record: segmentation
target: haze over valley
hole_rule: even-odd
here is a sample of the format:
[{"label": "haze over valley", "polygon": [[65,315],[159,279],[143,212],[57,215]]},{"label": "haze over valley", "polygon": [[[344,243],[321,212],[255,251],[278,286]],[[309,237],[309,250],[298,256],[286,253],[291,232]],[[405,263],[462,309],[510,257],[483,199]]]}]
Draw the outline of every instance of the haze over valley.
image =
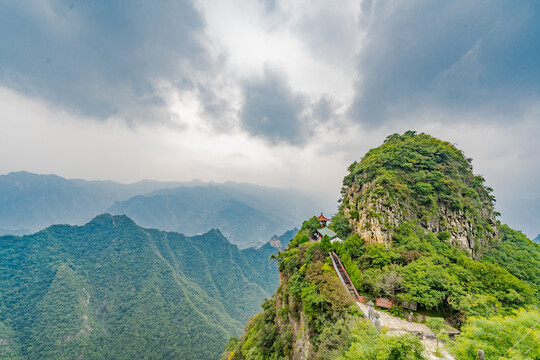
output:
[{"label": "haze over valley", "polygon": [[384,1],[198,0],[126,1],[45,0],[0,2],[0,360],[203,359],[241,360],[296,359],[477,360],[483,350],[486,359],[540,359],[540,79],[540,4],[536,1]]}]

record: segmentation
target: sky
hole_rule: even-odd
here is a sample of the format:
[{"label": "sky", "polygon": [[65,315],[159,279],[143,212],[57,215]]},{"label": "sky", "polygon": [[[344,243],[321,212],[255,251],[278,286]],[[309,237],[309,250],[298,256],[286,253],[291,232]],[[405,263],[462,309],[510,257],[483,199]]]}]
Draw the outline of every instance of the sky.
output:
[{"label": "sky", "polygon": [[0,173],[26,171],[92,180],[108,179],[126,183],[147,179],[170,181],[233,181],[312,191],[336,202],[349,163],[362,158],[366,151],[381,144],[388,135],[414,129],[453,143],[473,159],[474,173],[483,175],[494,190],[504,220],[534,237],[540,230],[540,42],[540,3],[533,1],[355,1],[293,0],[197,0],[128,1],[114,0],[49,0],[27,1],[0,0]]}]

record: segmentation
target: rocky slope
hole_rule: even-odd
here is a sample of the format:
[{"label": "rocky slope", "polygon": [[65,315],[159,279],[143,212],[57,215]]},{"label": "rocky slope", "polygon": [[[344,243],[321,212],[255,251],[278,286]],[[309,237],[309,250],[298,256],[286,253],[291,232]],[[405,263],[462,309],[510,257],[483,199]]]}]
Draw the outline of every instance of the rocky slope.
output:
[{"label": "rocky slope", "polygon": [[488,243],[496,240],[498,234],[494,209],[494,198],[490,195],[491,189],[485,186],[483,177],[473,175],[471,159],[465,157],[463,153],[452,145],[425,134],[408,132],[403,135],[392,135],[387,138],[383,145],[368,152],[359,163],[354,163],[349,167],[350,174],[345,178],[342,193],[340,212],[348,221],[353,232],[358,234],[368,243],[379,243],[390,244],[392,239],[392,231],[400,224],[407,221],[413,221],[422,227],[446,239],[453,244],[477,256]]}]

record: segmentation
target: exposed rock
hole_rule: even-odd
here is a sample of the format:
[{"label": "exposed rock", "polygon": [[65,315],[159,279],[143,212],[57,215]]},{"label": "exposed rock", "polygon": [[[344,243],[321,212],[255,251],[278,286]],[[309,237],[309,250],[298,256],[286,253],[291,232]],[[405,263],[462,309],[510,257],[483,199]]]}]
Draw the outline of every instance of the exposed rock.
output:
[{"label": "exposed rock", "polygon": [[271,246],[279,250],[283,249],[283,246],[279,238],[278,238],[275,234],[269,242]]},{"label": "exposed rock", "polygon": [[292,296],[287,296],[288,290],[288,279],[280,273],[280,283],[281,285],[274,296],[276,309],[282,309],[287,307],[289,310],[286,318],[277,317],[276,320],[278,328],[284,333],[286,329],[290,329],[292,333],[292,340],[293,360],[308,360],[312,358],[315,352],[313,345],[310,340],[311,336],[311,331],[308,325],[307,326],[306,316],[302,310],[301,312],[301,307]]},{"label": "exposed rock", "polygon": [[[370,150],[360,163],[353,163],[349,169],[351,173],[345,177],[342,192],[343,197],[340,209],[346,217],[353,232],[359,234],[367,244],[374,243],[391,244],[393,230],[403,222],[412,221],[443,239],[477,257],[481,254],[487,243],[498,239],[498,230],[493,207],[494,199],[490,194],[491,189],[483,185],[484,179],[472,173],[471,160],[464,157],[462,152],[451,145],[425,135],[408,134],[401,136],[396,135],[379,148]],[[407,163],[402,157],[410,159]],[[419,165],[423,160],[425,165]]]},{"label": "exposed rock", "polygon": [[393,201],[388,193],[382,193],[385,189],[374,182],[364,184],[361,188],[357,186],[350,187],[347,191],[348,206],[343,209],[348,218],[352,229],[362,237],[366,243],[382,243],[387,245],[391,244],[391,229],[406,221],[418,221],[422,227],[434,233],[438,233],[446,231],[450,233],[450,243],[471,253],[475,253],[475,245],[480,247],[498,236],[498,231],[494,214],[486,209],[479,215],[485,218],[491,227],[491,231],[482,233],[486,237],[478,237],[479,231],[469,217],[461,210],[451,210],[445,203],[438,203],[430,217],[418,219],[418,213],[412,204],[407,201]]}]

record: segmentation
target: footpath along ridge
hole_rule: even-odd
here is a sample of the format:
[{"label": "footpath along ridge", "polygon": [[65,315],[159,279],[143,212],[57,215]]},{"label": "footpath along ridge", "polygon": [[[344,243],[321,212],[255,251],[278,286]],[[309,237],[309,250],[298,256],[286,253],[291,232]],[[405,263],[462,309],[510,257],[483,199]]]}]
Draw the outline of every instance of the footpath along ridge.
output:
[{"label": "footpath along ridge", "polygon": [[[439,352],[441,357],[435,355],[437,346],[435,335],[426,325],[405,320],[394,316],[385,312],[379,311],[378,314],[379,327],[387,329],[387,334],[392,336],[407,333],[412,333],[419,336],[426,349],[425,355],[429,360],[442,359],[453,360],[456,359],[445,350],[439,347]],[[354,297],[357,305],[361,310],[365,317],[369,319],[370,306],[363,302],[352,282],[341,261],[336,253],[330,252],[329,254],[331,258],[333,266],[340,280],[349,293]],[[445,342],[439,341],[440,345]],[[372,307],[372,312],[375,312]]]}]

